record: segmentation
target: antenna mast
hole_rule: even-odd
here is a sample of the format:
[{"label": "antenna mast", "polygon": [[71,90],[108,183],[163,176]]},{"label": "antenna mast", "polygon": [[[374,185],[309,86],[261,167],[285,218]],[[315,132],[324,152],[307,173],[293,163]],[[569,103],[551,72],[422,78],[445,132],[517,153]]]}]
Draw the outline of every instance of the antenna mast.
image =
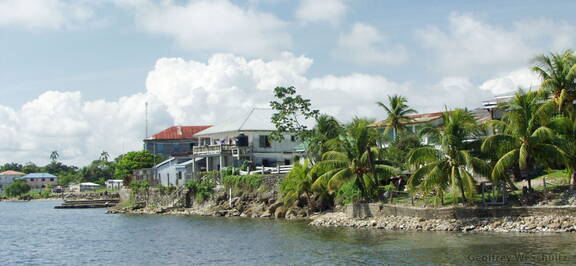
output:
[{"label": "antenna mast", "polygon": [[148,102],[145,102],[145,139],[148,138],[149,134],[148,133]]}]

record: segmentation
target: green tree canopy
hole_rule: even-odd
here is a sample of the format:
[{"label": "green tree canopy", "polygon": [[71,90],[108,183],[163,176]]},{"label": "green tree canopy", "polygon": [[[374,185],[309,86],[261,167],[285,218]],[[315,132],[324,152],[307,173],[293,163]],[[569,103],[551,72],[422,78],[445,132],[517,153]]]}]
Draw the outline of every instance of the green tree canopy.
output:
[{"label": "green tree canopy", "polygon": [[132,170],[140,169],[145,168],[149,168],[154,166],[154,162],[158,163],[161,162],[161,158],[150,153],[150,152],[144,150],[142,151],[132,151],[118,157],[116,167],[114,173],[115,178],[120,179],[126,180],[131,174]]},{"label": "green tree canopy", "polygon": [[5,194],[10,197],[17,197],[26,193],[30,191],[32,189],[31,188],[25,181],[20,179],[15,180],[5,188]]},{"label": "green tree canopy", "polygon": [[275,125],[276,129],[271,135],[272,138],[278,140],[282,140],[287,133],[297,135],[300,139],[304,139],[306,134],[307,134],[308,128],[301,120],[312,119],[319,115],[319,110],[313,110],[309,99],[306,99],[301,96],[296,94],[296,88],[292,86],[289,87],[277,87],[274,91],[274,95],[277,101],[271,101],[270,105],[275,112],[272,117],[272,123]]}]

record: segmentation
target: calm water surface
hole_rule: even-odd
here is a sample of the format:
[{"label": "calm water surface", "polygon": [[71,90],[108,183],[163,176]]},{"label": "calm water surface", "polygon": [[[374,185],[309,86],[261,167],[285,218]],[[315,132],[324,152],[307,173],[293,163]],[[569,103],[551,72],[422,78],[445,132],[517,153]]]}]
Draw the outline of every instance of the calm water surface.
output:
[{"label": "calm water surface", "polygon": [[[315,228],[300,222],[260,220],[237,218],[147,216],[114,215],[105,214],[105,209],[52,209],[58,202],[0,202],[0,265],[44,265],[49,264],[82,265],[86,264],[107,265],[174,265],[207,264],[211,265],[234,264],[254,265],[259,264],[446,264],[471,264],[474,260],[498,262],[505,264],[541,261],[541,257],[527,258],[528,255],[538,256],[547,255],[553,264],[576,265],[576,234],[516,234],[512,233],[482,234],[416,232],[412,233],[384,232],[376,230],[355,230],[339,228]],[[516,260],[513,255],[525,257]]]}]

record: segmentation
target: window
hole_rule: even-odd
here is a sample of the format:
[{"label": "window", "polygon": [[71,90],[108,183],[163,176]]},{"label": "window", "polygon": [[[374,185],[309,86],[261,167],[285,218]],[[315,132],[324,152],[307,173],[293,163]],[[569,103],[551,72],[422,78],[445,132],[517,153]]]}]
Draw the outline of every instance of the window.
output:
[{"label": "window", "polygon": [[50,178],[50,181],[53,182],[54,180],[54,178]]},{"label": "window", "polygon": [[182,172],[178,172],[178,173],[177,176],[178,174],[178,179],[182,179]]},{"label": "window", "polygon": [[259,136],[259,147],[264,148],[272,147],[271,146],[271,142],[270,144],[269,137],[266,135],[263,135]]},{"label": "window", "polygon": [[288,159],[285,159],[284,161],[284,165],[290,165],[291,163],[292,162]]},{"label": "window", "polygon": [[31,178],[30,181],[33,182],[34,180],[34,178]]},{"label": "window", "polygon": [[291,141],[294,142],[298,139],[297,138],[295,135],[291,135]]},{"label": "window", "polygon": [[44,182],[45,180],[45,178],[41,178],[43,179],[40,181]]}]

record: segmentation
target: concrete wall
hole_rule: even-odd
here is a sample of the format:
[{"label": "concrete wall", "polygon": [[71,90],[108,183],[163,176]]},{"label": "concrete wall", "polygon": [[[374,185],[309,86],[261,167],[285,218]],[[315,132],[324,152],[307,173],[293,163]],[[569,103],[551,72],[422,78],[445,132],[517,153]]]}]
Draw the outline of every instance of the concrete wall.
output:
[{"label": "concrete wall", "polygon": [[359,203],[346,205],[344,212],[350,217],[363,218],[367,217],[388,216],[400,216],[415,217],[427,219],[458,219],[476,217],[493,217],[516,216],[544,216],[553,215],[576,216],[576,206],[555,206],[515,207],[502,207],[480,208],[464,208],[460,207],[448,208],[421,208],[375,203]]}]

